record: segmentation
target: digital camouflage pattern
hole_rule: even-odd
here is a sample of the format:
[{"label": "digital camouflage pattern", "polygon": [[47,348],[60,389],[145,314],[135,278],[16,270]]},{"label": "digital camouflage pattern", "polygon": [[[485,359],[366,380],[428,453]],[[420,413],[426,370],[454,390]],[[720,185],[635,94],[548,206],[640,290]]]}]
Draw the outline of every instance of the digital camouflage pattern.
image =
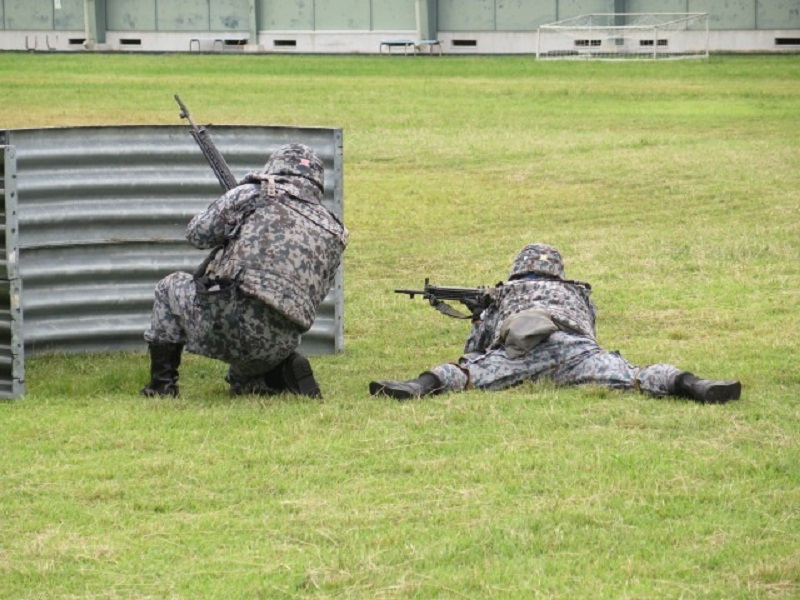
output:
[{"label": "digital camouflage pattern", "polygon": [[157,286],[151,326],[144,336],[149,343],[183,343],[188,351],[224,361],[231,365],[227,378],[233,387],[271,369],[295,350],[302,334],[310,328],[320,305],[331,288],[348,240],[348,232],[338,217],[322,205],[323,181],[322,163],[312,149],[300,144],[290,144],[276,150],[262,171],[251,172],[236,187],[219,198],[189,222],[186,239],[197,248],[215,248],[203,274],[196,278],[184,273],[175,273],[163,279]]},{"label": "digital camouflage pattern", "polygon": [[[546,277],[510,281],[498,287],[495,302],[482,313],[480,321],[476,321],[465,345],[464,354],[456,364],[439,365],[430,371],[442,381],[444,391],[461,391],[468,388],[496,390],[545,377],[561,385],[574,385],[591,383],[622,390],[638,390],[654,396],[668,395],[673,388],[675,379],[682,371],[672,365],[658,364],[640,368],[629,363],[617,352],[606,351],[597,343],[595,331],[596,309],[590,297],[591,288],[583,283]],[[502,325],[510,316],[530,309],[542,310],[548,313],[559,329],[544,341],[519,357],[510,359],[499,338]],[[536,248],[535,257],[541,256],[542,245],[526,246],[518,257],[512,272],[534,255],[528,253],[528,259],[520,259],[529,249]],[[548,260],[547,275],[551,276],[561,262],[560,254],[554,253],[548,245],[547,255],[559,257],[554,261]]]},{"label": "digital camouflage pattern", "polygon": [[145,332],[145,339],[150,343],[184,344],[186,351],[224,361],[231,366],[229,373],[232,386],[238,383],[243,384],[251,378],[270,370],[296,349],[300,341],[300,334],[296,324],[287,319],[273,308],[256,299],[243,294],[233,286],[222,288],[213,285],[208,292],[200,293],[192,274],[180,272],[166,276],[157,285],[150,329]]},{"label": "digital camouflage pattern", "polygon": [[[335,274],[347,243],[348,233],[339,218],[321,204],[322,192],[319,168],[313,166],[314,152],[299,143],[280,148],[267,163],[263,173],[252,173],[243,180],[243,184],[227,193],[191,221],[187,229],[187,240],[198,248],[224,247],[209,264],[206,271],[208,276],[236,281],[240,290],[272,306],[305,331],[311,327],[318,308],[333,284]],[[291,161],[300,161],[294,168],[290,168]],[[304,176],[305,171],[316,179],[309,179]]]},{"label": "digital camouflage pattern", "polygon": [[[289,144],[276,151],[264,167],[263,175],[268,176],[299,177],[314,184],[320,192],[324,191],[324,169],[323,164],[316,153],[306,145],[300,144]],[[255,173],[256,177],[260,178],[261,174]]]},{"label": "digital camouflage pattern", "polygon": [[622,390],[636,390],[655,396],[664,396],[671,393],[675,378],[682,372],[672,365],[656,364],[640,368],[630,364],[617,352],[606,351],[591,337],[558,331],[549,336],[546,340],[519,358],[512,359],[507,356],[505,348],[501,347],[484,352],[467,353],[460,358],[457,365],[451,364],[440,365],[431,370],[442,382],[444,391],[464,391],[467,387],[488,390],[498,390],[541,378],[548,378],[560,385],[594,384]]},{"label": "digital camouflage pattern", "polygon": [[557,249],[550,245],[546,244],[531,244],[526,246],[520,251],[512,264],[508,279],[512,280],[526,274],[532,273],[564,279],[564,273],[563,258]]},{"label": "digital camouflage pattern", "polygon": [[465,346],[465,352],[480,352],[498,344],[502,325],[509,316],[531,309],[544,310],[560,329],[582,335],[595,338],[596,309],[590,297],[591,290],[583,284],[551,279],[547,279],[526,279],[511,281],[497,287],[494,296],[494,302],[483,312],[481,321],[475,323]]}]

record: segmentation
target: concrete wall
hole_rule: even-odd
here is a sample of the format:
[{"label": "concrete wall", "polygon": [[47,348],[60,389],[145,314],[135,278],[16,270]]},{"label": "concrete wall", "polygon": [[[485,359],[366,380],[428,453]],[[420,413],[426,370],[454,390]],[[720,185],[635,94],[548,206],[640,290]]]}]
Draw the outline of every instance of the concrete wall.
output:
[{"label": "concrete wall", "polygon": [[338,53],[378,53],[381,40],[397,38],[416,39],[440,39],[444,53],[459,54],[494,53],[534,53],[538,26],[548,23],[589,13],[653,12],[709,12],[711,51],[800,51],[800,0],[359,0],[132,0],[0,0],[0,50],[17,50],[194,51]]}]

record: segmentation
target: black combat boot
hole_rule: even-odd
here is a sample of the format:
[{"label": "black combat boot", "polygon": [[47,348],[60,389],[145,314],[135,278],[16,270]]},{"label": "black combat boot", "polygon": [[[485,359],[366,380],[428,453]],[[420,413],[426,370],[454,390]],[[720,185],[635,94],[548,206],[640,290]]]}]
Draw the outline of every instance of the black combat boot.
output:
[{"label": "black combat boot", "polygon": [[404,381],[376,381],[370,382],[369,387],[370,394],[374,396],[381,395],[385,395],[398,400],[404,400],[438,394],[442,389],[443,385],[439,378],[431,372],[424,372],[417,379]]},{"label": "black combat boot", "polygon": [[161,396],[170,396],[175,397],[179,396],[178,377],[178,368],[180,367],[183,344],[157,343],[150,343],[149,348],[151,363],[151,381],[141,389],[140,394],[148,397]]},{"label": "black combat boot", "polygon": [[231,385],[231,392],[235,395],[241,395],[250,394],[264,396],[276,395],[287,391],[294,394],[318,398],[322,397],[320,389],[314,377],[309,361],[303,356],[297,353],[292,353],[283,361],[268,371],[241,383],[232,381],[229,370],[225,377],[226,381]]},{"label": "black combat boot", "polygon": [[[322,398],[321,390],[314,377],[310,363],[307,358],[296,352],[292,352],[279,366],[283,377],[283,381],[287,390],[297,395],[318,398]],[[276,385],[275,374],[272,371],[264,376],[268,384]]]},{"label": "black combat boot", "polygon": [[251,378],[243,383],[233,382],[227,373],[225,379],[230,385],[231,393],[236,396],[243,395],[274,396],[281,393],[287,389],[282,374],[282,368],[279,364],[277,368],[267,373]]},{"label": "black combat boot", "polygon": [[689,372],[683,372],[676,377],[672,391],[673,395],[690,399],[702,403],[720,404],[739,399],[741,392],[741,383],[737,381],[728,381],[700,379]]}]

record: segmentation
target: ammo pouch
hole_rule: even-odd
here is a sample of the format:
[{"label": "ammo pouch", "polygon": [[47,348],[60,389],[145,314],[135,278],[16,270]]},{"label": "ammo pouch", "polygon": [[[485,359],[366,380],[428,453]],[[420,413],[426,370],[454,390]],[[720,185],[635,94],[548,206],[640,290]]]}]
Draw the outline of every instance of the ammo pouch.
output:
[{"label": "ammo pouch", "polygon": [[196,288],[196,294],[203,296],[222,294],[228,294],[235,286],[235,281],[225,278],[204,275],[194,279]]},{"label": "ammo pouch", "polygon": [[236,279],[207,274],[206,271],[209,265],[216,257],[219,252],[225,246],[216,246],[199,266],[193,275],[197,294],[202,296],[217,295],[223,294],[228,295],[238,282],[238,273]]},{"label": "ammo pouch", "polygon": [[552,333],[559,329],[546,311],[535,309],[530,309],[515,314],[507,318],[503,323],[500,329],[499,343],[505,345],[507,356],[512,359],[520,357],[545,340]]}]

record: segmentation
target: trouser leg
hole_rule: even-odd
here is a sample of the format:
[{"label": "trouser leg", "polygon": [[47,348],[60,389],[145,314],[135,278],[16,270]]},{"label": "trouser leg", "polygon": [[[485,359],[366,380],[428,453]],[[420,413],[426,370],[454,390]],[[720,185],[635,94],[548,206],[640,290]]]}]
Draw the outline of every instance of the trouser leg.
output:
[{"label": "trouser leg", "polygon": [[156,287],[151,327],[145,333],[145,339],[151,344],[184,344],[187,351],[229,363],[227,379],[233,393],[276,393],[287,391],[297,394],[319,397],[320,391],[308,359],[296,352],[300,339],[300,333],[295,325],[271,307],[232,288],[220,294],[199,294],[192,276],[185,273],[175,273],[161,280]]},{"label": "trouser leg", "polygon": [[669,394],[676,378],[682,371],[670,365],[658,364],[640,368],[630,364],[617,352],[604,351],[592,338],[556,331],[549,338],[521,357],[510,359],[502,347],[485,353],[473,353],[462,356],[458,365],[442,365],[431,370],[442,382],[444,391],[461,391],[468,386],[486,390],[498,390],[546,377],[561,385],[593,384],[623,390],[636,390],[655,396],[663,396]]},{"label": "trouser leg", "polygon": [[149,343],[157,343],[186,344],[189,338],[188,331],[199,318],[199,312],[195,301],[196,293],[194,282],[192,276],[186,273],[176,272],[162,279],[156,286],[150,328],[144,332],[144,339]]}]

